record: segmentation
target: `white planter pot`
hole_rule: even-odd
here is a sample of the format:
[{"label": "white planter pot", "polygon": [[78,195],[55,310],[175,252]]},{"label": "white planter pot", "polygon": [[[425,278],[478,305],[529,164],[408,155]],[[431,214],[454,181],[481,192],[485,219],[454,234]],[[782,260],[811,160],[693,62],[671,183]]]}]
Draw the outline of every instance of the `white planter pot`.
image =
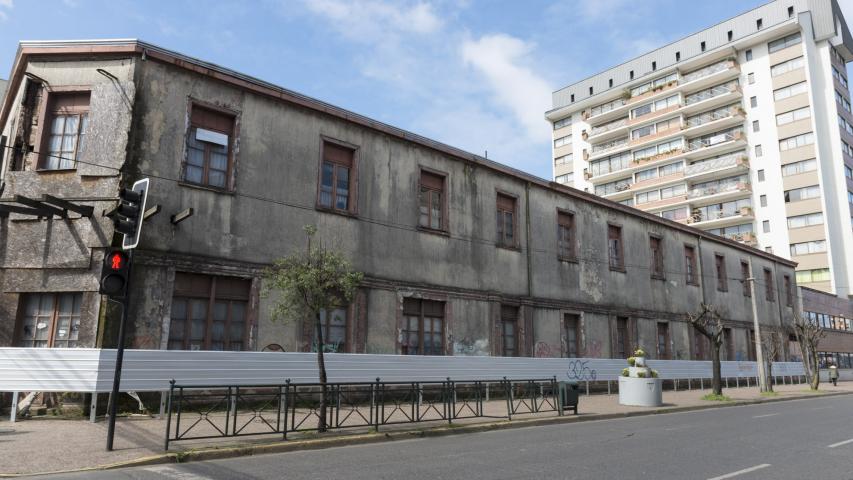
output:
[{"label": "white planter pot", "polygon": [[619,401],[620,405],[653,407],[662,405],[662,380],[659,378],[641,378],[623,377],[619,376]]},{"label": "white planter pot", "polygon": [[629,377],[635,378],[639,377],[640,372],[644,373],[645,378],[652,378],[650,368],[646,367],[628,367],[629,371]]}]

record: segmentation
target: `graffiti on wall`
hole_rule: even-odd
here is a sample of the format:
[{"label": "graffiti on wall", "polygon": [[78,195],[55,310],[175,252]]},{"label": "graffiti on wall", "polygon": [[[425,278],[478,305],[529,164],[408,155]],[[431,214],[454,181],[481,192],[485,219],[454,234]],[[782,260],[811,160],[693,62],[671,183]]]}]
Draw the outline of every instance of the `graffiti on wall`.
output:
[{"label": "graffiti on wall", "polygon": [[535,347],[534,352],[534,356],[537,358],[555,358],[560,356],[561,348],[558,346],[552,345],[546,342],[538,342]]},{"label": "graffiti on wall", "polygon": [[597,340],[590,340],[587,345],[586,352],[585,356],[589,358],[602,358],[602,350],[603,346],[601,341]]},{"label": "graffiti on wall", "polygon": [[489,355],[488,346],[488,341],[483,339],[474,340],[469,337],[465,337],[453,343],[453,354],[463,356],[467,355],[478,356]]},{"label": "graffiti on wall", "polygon": [[571,360],[568,365],[568,369],[566,375],[569,380],[578,381],[595,381],[597,377],[596,371],[588,366],[589,361],[583,360]]}]

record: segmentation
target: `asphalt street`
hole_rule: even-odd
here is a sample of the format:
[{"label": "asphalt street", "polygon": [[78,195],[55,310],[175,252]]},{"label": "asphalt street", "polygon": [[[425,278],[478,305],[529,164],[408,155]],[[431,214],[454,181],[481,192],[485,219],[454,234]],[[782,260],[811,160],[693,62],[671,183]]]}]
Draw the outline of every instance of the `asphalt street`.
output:
[{"label": "asphalt street", "polygon": [[168,479],[193,480],[248,479],[491,479],[656,479],[764,479],[853,480],[853,396],[839,396],[682,413],[505,430],[308,451],[273,454],[213,461],[41,477],[53,479]]}]

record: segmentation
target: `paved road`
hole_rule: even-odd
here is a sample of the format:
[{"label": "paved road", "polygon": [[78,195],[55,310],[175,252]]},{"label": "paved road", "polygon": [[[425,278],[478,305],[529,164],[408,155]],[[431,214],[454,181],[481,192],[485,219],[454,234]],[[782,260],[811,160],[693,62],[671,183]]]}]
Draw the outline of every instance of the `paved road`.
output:
[{"label": "paved road", "polygon": [[55,479],[167,479],[192,480],[247,479],[461,479],[657,479],[764,479],[853,480],[853,396],[840,396],[674,414],[517,429],[318,450],[174,465],[153,466],[93,473],[40,477]]}]

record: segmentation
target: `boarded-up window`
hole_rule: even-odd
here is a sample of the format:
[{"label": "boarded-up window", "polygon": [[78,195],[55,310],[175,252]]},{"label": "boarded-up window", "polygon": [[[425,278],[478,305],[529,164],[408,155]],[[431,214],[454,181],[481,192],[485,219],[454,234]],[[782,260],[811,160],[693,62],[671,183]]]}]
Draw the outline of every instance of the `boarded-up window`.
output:
[{"label": "boarded-up window", "polygon": [[624,270],[623,242],[622,241],[622,229],[620,226],[612,225],[608,225],[608,241],[609,263],[611,269],[618,270]]},{"label": "boarded-up window", "polygon": [[558,211],[557,215],[558,233],[558,258],[566,260],[576,260],[575,243],[575,231],[574,214],[568,212]]},{"label": "boarded-up window", "polygon": [[742,261],[741,264],[741,269],[743,292],[744,297],[751,297],[751,290],[749,280],[750,274],[749,263]]},{"label": "boarded-up window", "polygon": [[772,272],[770,269],[764,268],[764,276],[765,292],[766,300],[771,302],[775,300],[774,295],[774,284]]},{"label": "boarded-up window", "polygon": [[516,224],[517,220],[516,203],[516,199],[510,196],[498,193],[496,202],[497,212],[497,245],[507,247],[517,247],[516,234]]},{"label": "boarded-up window", "polygon": [[655,236],[650,236],[650,259],[651,277],[656,278],[664,278],[664,265],[662,245],[662,239]]},{"label": "boarded-up window", "polygon": [[77,347],[81,313],[82,293],[33,293],[22,295],[19,308],[19,314],[18,339],[15,346],[22,347],[38,347],[71,348]]},{"label": "boarded-up window", "polygon": [[90,92],[51,93],[48,98],[48,108],[42,147],[42,153],[39,163],[39,169],[46,170],[55,170],[74,169],[81,154],[85,151],[89,117]]},{"label": "boarded-up window", "polygon": [[234,115],[225,113],[193,104],[191,111],[190,129],[187,140],[187,156],[183,179],[187,182],[223,189],[228,189],[232,162],[231,158],[235,121]]},{"label": "boarded-up window", "polygon": [[717,280],[717,290],[725,293],[728,289],[727,276],[725,262],[725,256],[716,253],[715,258],[715,265]]},{"label": "boarded-up window", "polygon": [[503,356],[513,357],[518,356],[518,307],[515,306],[501,305],[501,328],[502,336]]},{"label": "boarded-up window", "polygon": [[785,275],[783,276],[786,299],[786,306],[793,306],[794,301],[793,298],[793,290],[790,275]]},{"label": "boarded-up window", "polygon": [[444,355],[444,316],[445,302],[406,298],[403,302],[403,323],[401,349],[402,355]]},{"label": "boarded-up window", "polygon": [[580,353],[580,319],[579,315],[573,314],[564,314],[566,345],[566,355],[570,358],[577,358]]},{"label": "boarded-up window", "polygon": [[693,356],[694,360],[705,360],[706,354],[706,345],[707,341],[706,337],[694,328],[693,331]]},{"label": "boarded-up window", "polygon": [[731,328],[724,328],[723,332],[725,351],[725,360],[735,360],[735,354],[734,343]]},{"label": "boarded-up window", "polygon": [[747,332],[748,361],[756,361],[757,357],[756,351],[755,336],[754,330],[750,329]]},{"label": "boarded-up window", "polygon": [[320,207],[346,212],[353,212],[353,176],[355,165],[355,150],[329,141],[323,142],[318,203]]},{"label": "boarded-up window", "polygon": [[419,216],[419,225],[422,227],[437,230],[445,230],[444,216],[446,196],[445,193],[445,177],[434,173],[422,170],[420,174],[419,189],[420,187]]},{"label": "boarded-up window", "polygon": [[250,292],[250,281],[245,279],[184,273],[178,272],[175,277],[175,284],[172,301],[168,348],[179,350],[245,350],[248,346],[248,339],[250,326],[247,317]]},{"label": "boarded-up window", "polygon": [[617,317],[616,324],[616,358],[627,358],[630,350],[630,340],[628,323],[629,319],[626,317]]},{"label": "boarded-up window", "polygon": [[657,339],[658,359],[671,359],[670,348],[669,324],[665,322],[657,322]]}]

